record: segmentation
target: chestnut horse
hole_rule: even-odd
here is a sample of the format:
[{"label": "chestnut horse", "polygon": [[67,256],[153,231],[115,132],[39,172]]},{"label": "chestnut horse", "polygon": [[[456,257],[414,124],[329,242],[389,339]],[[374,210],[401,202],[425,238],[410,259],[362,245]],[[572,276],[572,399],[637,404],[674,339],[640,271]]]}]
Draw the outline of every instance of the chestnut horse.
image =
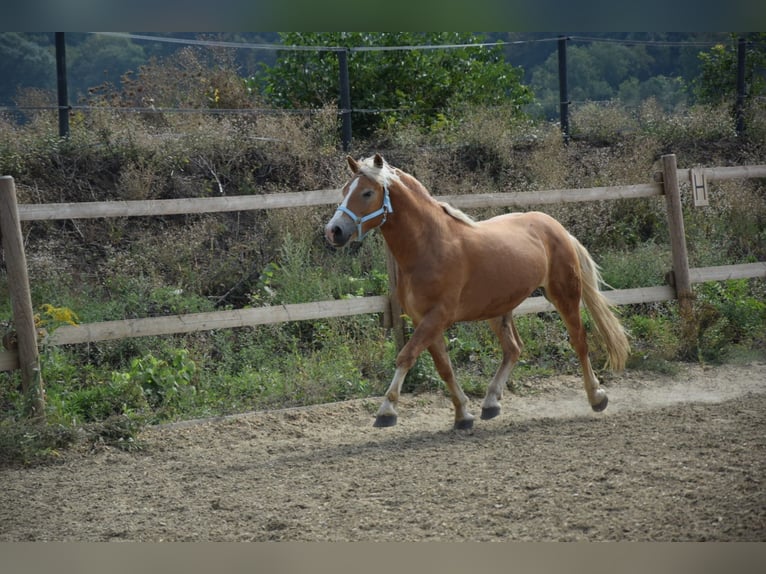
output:
[{"label": "chestnut horse", "polygon": [[373,426],[380,427],[395,426],[397,419],[396,406],[405,376],[425,348],[431,353],[436,369],[448,387],[455,410],[455,429],[469,429],[475,418],[467,411],[468,399],[457,382],[447,352],[444,331],[457,321],[487,320],[499,340],[503,355],[500,366],[488,387],[482,404],[481,419],[489,419],[499,415],[502,392],[523,347],[511,311],[540,286],[562,317],[582,368],[586,395],[594,412],[605,410],[608,399],[592,369],[580,309],[581,299],[590,313],[596,329],[608,353],[607,367],[622,371],[630,349],[626,333],[598,288],[602,282],[599,269],[585,248],[552,217],[539,212],[505,214],[478,222],[447,204],[436,201],[416,178],[389,164],[378,154],[363,160],[346,159],[353,175],[342,189],[343,200],[324,230],[329,243],[339,248],[355,238],[360,242],[369,231],[379,227],[397,264],[397,297],[405,313],[411,318],[416,329],[396,358],[396,369]]}]

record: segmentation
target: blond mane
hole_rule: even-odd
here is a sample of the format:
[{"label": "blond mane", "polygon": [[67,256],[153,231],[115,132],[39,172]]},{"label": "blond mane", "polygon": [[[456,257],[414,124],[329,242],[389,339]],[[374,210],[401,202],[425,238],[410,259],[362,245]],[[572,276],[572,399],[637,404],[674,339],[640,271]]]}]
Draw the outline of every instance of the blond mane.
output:
[{"label": "blond mane", "polygon": [[391,167],[385,160],[382,167],[376,167],[374,163],[374,155],[359,161],[360,170],[364,175],[383,186],[387,186],[392,182],[403,183],[400,173],[413,180],[424,194],[431,199],[441,207],[445,213],[457,220],[473,227],[478,224],[475,220],[462,211],[445,202],[436,201],[430,193],[418,180],[402,171]]},{"label": "blond mane", "polygon": [[385,160],[381,168],[375,166],[374,161],[374,156],[371,156],[360,161],[359,166],[362,173],[366,176],[382,186],[387,186],[392,182],[399,182],[400,178],[395,169],[391,167]]},{"label": "blond mane", "polygon": [[477,222],[467,214],[445,202],[438,202],[445,212],[453,218],[466,224],[473,227],[477,226]]}]

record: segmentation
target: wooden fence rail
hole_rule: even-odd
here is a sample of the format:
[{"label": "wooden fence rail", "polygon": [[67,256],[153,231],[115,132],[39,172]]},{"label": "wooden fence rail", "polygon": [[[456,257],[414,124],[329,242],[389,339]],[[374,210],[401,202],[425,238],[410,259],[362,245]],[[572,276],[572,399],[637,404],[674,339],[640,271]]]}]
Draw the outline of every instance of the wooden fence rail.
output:
[{"label": "wooden fence rail", "polygon": [[[338,203],[340,189],[321,190],[260,195],[176,199],[38,204],[18,204],[19,221],[75,219],[111,217],[155,216],[208,213],[317,206]],[[531,192],[521,192],[435,196],[440,201],[445,201],[461,209],[489,207],[516,207],[572,202],[640,198],[664,195],[664,186],[661,180],[662,174],[657,174],[658,183],[576,189],[566,189]],[[706,168],[698,170],[709,181],[739,178],[766,178],[766,165]],[[678,170],[679,183],[691,182],[691,169]]]},{"label": "wooden fence rail", "polygon": [[[766,165],[688,169],[677,170],[674,154],[663,156],[663,172],[654,175],[655,183],[582,189],[567,189],[527,192],[435,196],[461,209],[496,207],[517,207],[572,202],[643,198],[665,196],[672,242],[673,266],[670,285],[609,291],[605,294],[616,306],[679,299],[679,287],[687,294],[692,283],[744,278],[766,277],[766,262],[703,268],[688,268],[679,189],[679,183],[707,182],[735,178],[766,178]],[[376,296],[245,309],[102,322],[59,327],[45,342],[54,345],[84,343],[132,337],[186,333],[203,330],[241,327],[272,323],[374,313],[383,313],[388,326],[398,317],[397,308],[389,297]],[[112,217],[157,216],[304,207],[336,204],[340,197],[338,188],[310,191],[263,195],[159,200],[34,204],[2,204],[3,211],[16,210],[16,221],[52,220]],[[531,297],[515,310],[517,314],[533,313],[554,310],[544,297]],[[0,370],[19,369],[20,348],[0,352]],[[3,245],[12,224],[2,224]],[[6,247],[6,260],[20,256]],[[13,185],[12,178],[3,178],[5,188]],[[14,308],[14,324],[19,328],[16,308]],[[26,282],[26,268],[21,281]],[[9,276],[9,283],[19,281]],[[679,286],[679,278],[685,283]]]}]

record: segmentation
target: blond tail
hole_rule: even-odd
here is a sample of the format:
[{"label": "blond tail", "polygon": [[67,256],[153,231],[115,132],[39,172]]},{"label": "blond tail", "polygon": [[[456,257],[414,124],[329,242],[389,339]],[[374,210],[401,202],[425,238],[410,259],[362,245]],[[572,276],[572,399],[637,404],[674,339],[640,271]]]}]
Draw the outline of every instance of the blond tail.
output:
[{"label": "blond tail", "polygon": [[582,299],[594,322],[598,335],[605,345],[608,357],[606,367],[613,371],[619,372],[623,370],[630,351],[630,347],[627,334],[623,326],[613,312],[612,307],[599,289],[600,285],[606,285],[601,276],[600,269],[584,246],[575,238],[571,236],[577,252],[582,272]]}]

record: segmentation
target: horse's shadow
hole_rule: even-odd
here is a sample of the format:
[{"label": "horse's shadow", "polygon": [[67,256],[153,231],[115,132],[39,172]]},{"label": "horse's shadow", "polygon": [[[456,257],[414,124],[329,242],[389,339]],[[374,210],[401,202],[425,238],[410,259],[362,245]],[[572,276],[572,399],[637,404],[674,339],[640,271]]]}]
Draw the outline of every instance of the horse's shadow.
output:
[{"label": "horse's shadow", "polygon": [[526,419],[522,421],[510,421],[506,424],[495,424],[484,426],[476,426],[470,430],[456,430],[448,427],[443,430],[416,430],[403,435],[400,431],[395,434],[385,429],[380,429],[378,436],[362,442],[350,442],[323,446],[318,443],[303,451],[295,452],[277,453],[265,461],[254,462],[254,466],[289,467],[318,464],[325,464],[329,461],[339,462],[356,458],[365,458],[371,461],[380,460],[387,460],[398,453],[407,452],[428,452],[455,453],[458,457],[467,448],[475,448],[483,444],[503,444],[508,446],[510,456],[515,444],[526,442],[533,436],[544,434],[560,434],[581,433],[582,429],[569,428],[573,425],[578,426],[595,422],[591,416],[576,416],[571,418],[550,418]]}]

